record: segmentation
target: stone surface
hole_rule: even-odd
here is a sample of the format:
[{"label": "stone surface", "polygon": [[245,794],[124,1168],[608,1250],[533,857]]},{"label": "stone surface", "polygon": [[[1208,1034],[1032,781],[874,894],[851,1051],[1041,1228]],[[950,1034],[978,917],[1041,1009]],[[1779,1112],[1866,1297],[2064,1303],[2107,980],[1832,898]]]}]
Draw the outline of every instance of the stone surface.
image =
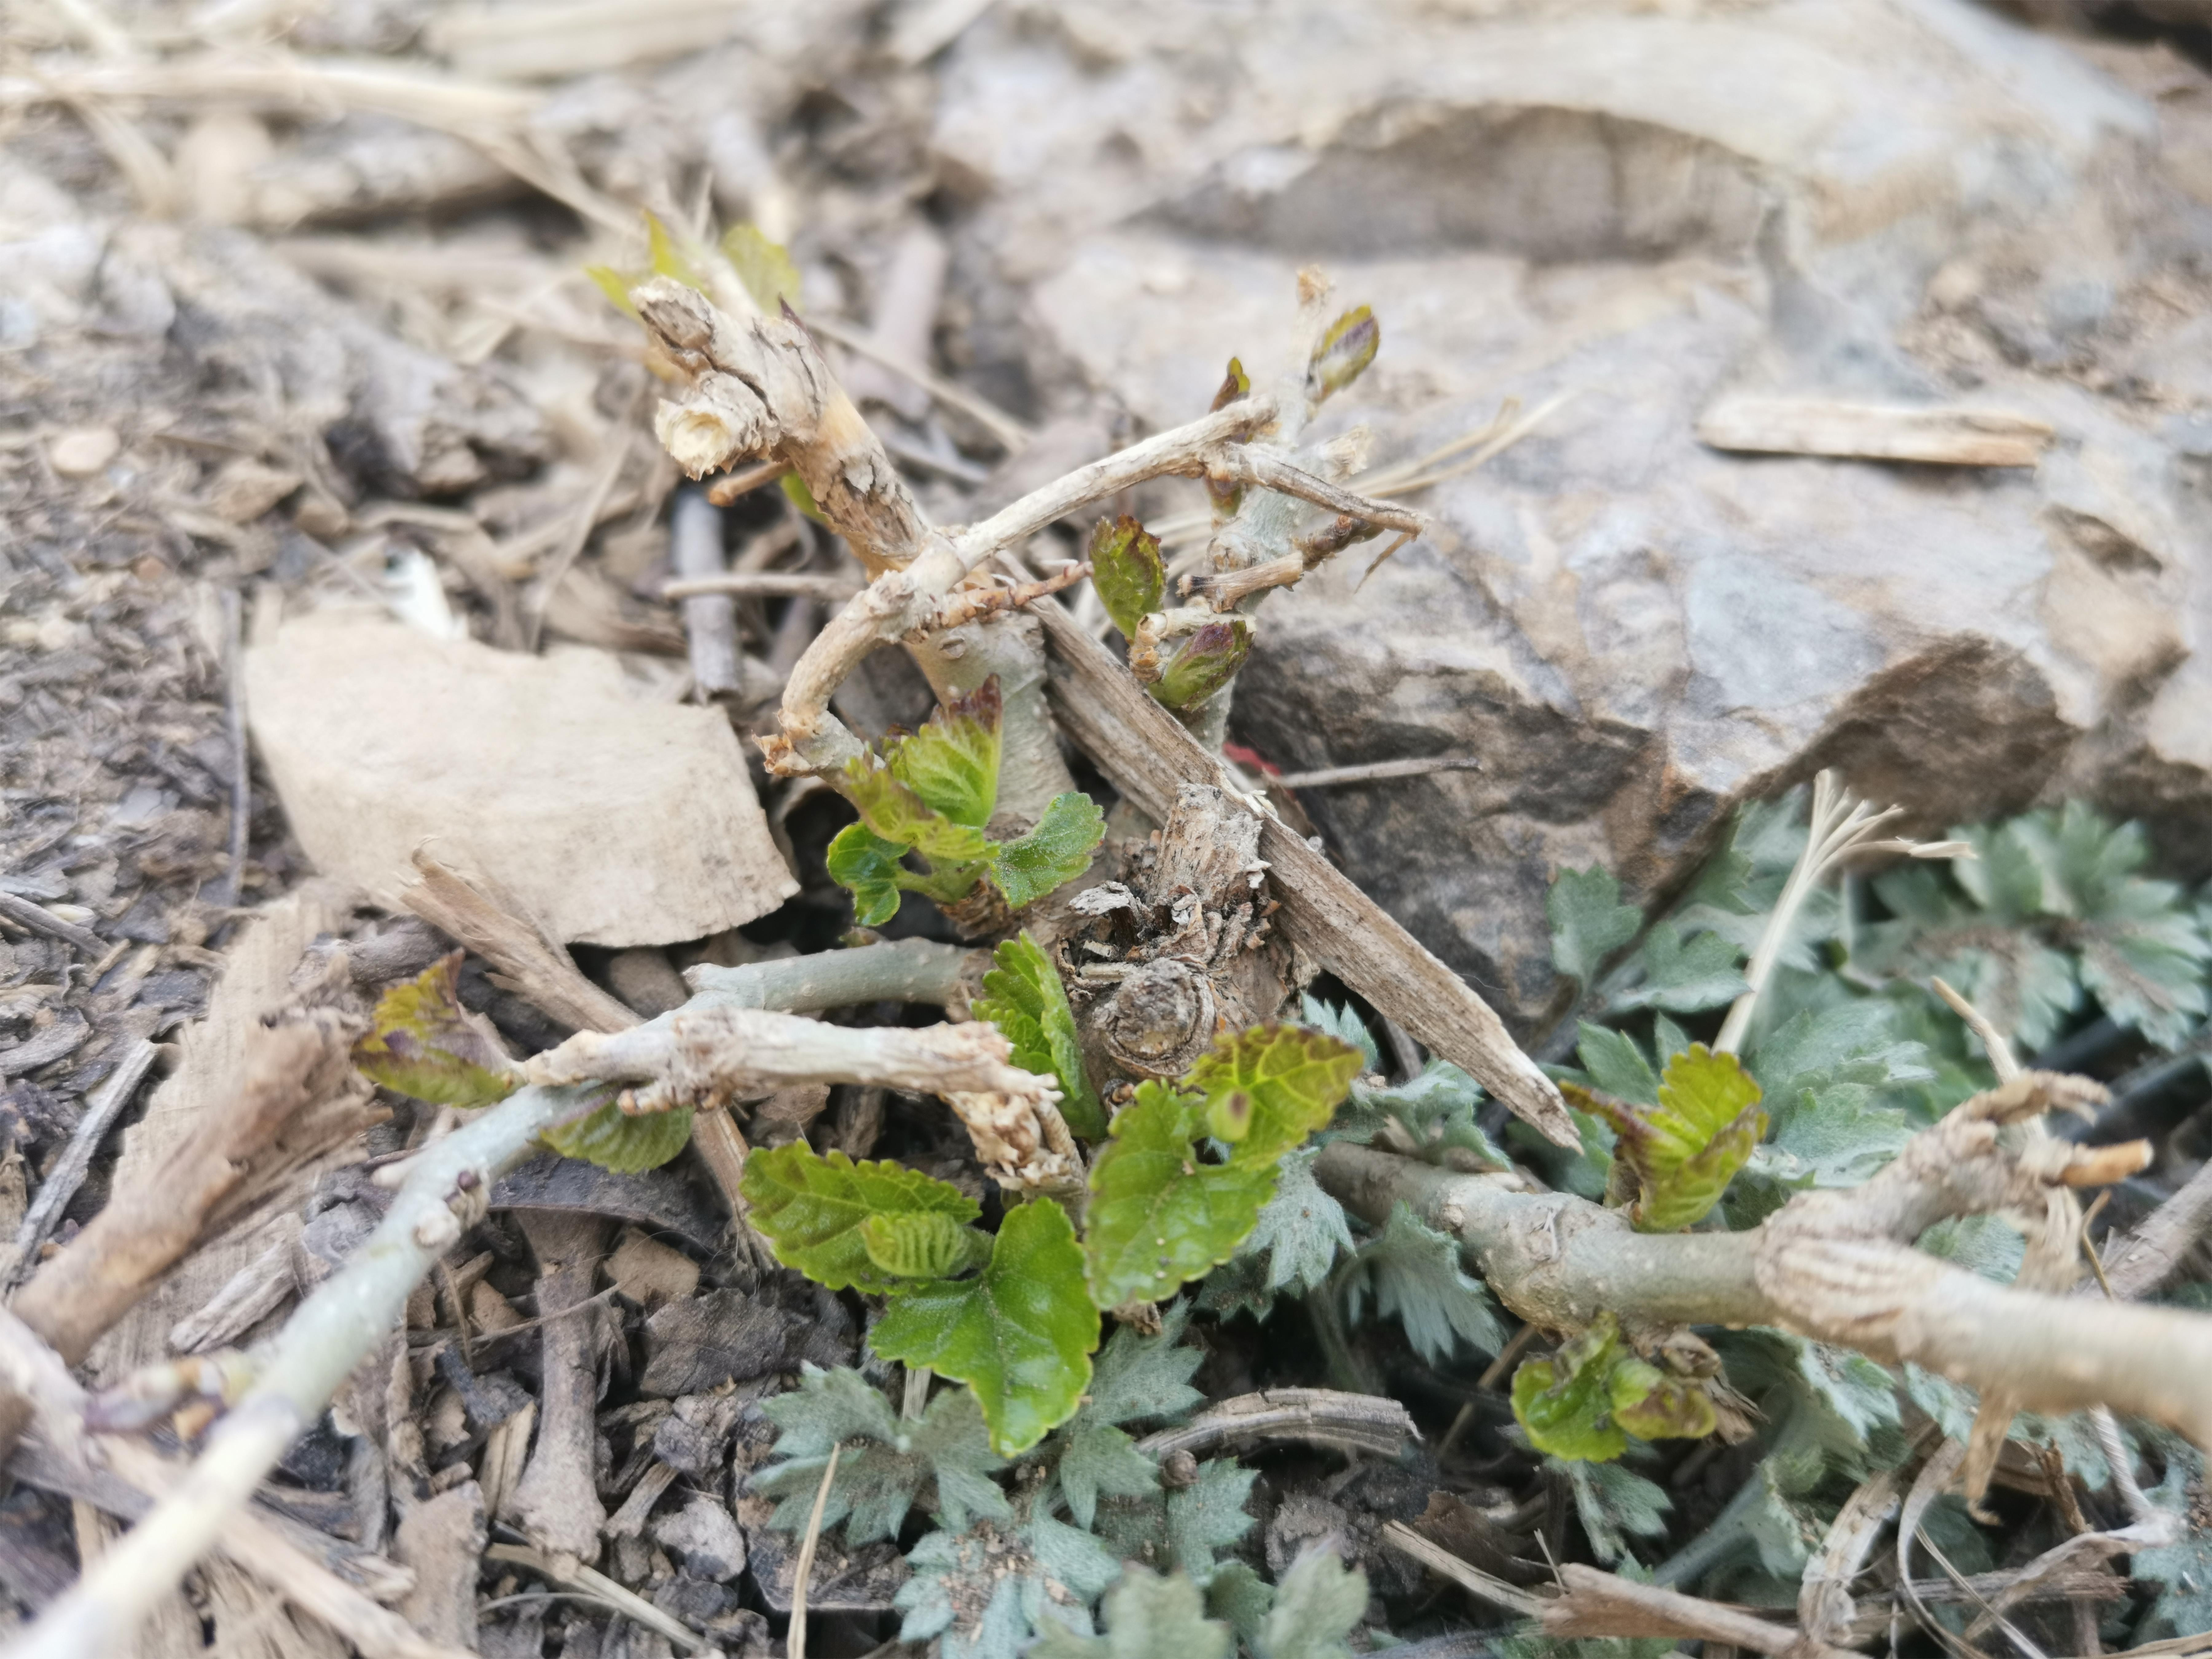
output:
[{"label": "stone surface", "polygon": [[[1526,412],[1567,398],[1498,459],[1412,497],[1435,526],[1360,586],[1370,546],[1265,603],[1232,732],[1285,770],[1409,757],[1476,755],[1485,769],[1306,792],[1304,804],[1346,870],[1526,1030],[1540,1029],[1566,993],[1550,971],[1543,896],[1559,867],[1605,862],[1647,900],[1683,881],[1733,805],[1832,766],[1931,828],[2078,792],[2149,821],[2200,874],[2208,855],[2180,832],[2212,799],[2212,672],[2191,653],[2211,603],[2200,496],[2212,441],[2212,384],[2191,347],[2209,295],[2192,263],[2212,232],[2190,191],[2203,171],[2207,78],[2161,53],[2061,44],[1957,0],[1800,0],[1726,15],[1425,4],[1188,9],[1142,2],[1125,8],[1000,8],[962,39],[944,65],[935,143],[976,200],[966,256],[1018,293],[1038,368],[1158,428],[1202,410],[1231,352],[1258,368],[1285,349],[1297,266],[1315,260],[1382,320],[1382,354],[1315,433],[1370,422],[1383,466],[1484,427],[1508,398]],[[1700,413],[1731,392],[1993,409],[2049,424],[2056,437],[2038,468],[1966,468],[1720,453],[1697,441]],[[1158,495],[1156,520],[1199,504],[1192,485]]]},{"label": "stone surface", "polygon": [[654,1518],[650,1528],[653,1540],[681,1560],[685,1571],[695,1577],[719,1582],[733,1578],[744,1569],[747,1558],[744,1537],[728,1510],[710,1497],[694,1497],[679,1510]]}]

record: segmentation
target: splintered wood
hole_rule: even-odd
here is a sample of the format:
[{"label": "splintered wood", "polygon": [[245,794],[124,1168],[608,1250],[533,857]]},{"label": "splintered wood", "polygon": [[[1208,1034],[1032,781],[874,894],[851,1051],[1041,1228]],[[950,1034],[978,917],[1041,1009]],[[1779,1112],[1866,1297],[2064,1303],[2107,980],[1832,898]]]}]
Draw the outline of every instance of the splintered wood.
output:
[{"label": "splintered wood", "polygon": [[1820,398],[1731,394],[1709,407],[1698,422],[1698,434],[1705,443],[1721,450],[1971,466],[2034,467],[2055,435],[2050,423],[2005,411],[1953,407],[1918,407],[1858,404]]}]

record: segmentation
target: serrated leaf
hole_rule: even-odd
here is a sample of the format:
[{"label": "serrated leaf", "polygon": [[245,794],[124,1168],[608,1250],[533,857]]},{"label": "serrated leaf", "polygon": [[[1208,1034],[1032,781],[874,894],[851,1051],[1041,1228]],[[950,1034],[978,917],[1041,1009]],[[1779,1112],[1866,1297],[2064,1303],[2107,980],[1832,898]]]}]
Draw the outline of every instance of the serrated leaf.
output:
[{"label": "serrated leaf", "polygon": [[1280,1164],[1277,1192],[1262,1209],[1254,1228],[1237,1253],[1241,1257],[1264,1257],[1267,1265],[1262,1287],[1270,1296],[1293,1283],[1309,1293],[1326,1281],[1340,1254],[1351,1254],[1356,1247],[1342,1206],[1316,1182],[1311,1170],[1321,1149],[1307,1148],[1286,1154]]},{"label": "serrated leaf", "polygon": [[2170,1458],[2162,1483],[2147,1494],[2159,1507],[2182,1516],[2186,1523],[2172,1544],[2136,1553],[2131,1559],[2130,1577],[2160,1588],[2135,1634],[2138,1642],[2170,1639],[2212,1629],[2212,1532],[2194,1522],[2203,1503],[2201,1468],[2191,1458],[2180,1455]]},{"label": "serrated leaf", "polygon": [[574,1122],[545,1131],[541,1139],[560,1155],[588,1162],[615,1173],[636,1174],[657,1168],[674,1158],[690,1140],[694,1111],[688,1107],[652,1113],[626,1114],[612,1101]]},{"label": "serrated leaf", "polygon": [[1348,1310],[1354,1321],[1363,1317],[1366,1299],[1371,1296],[1378,1314],[1398,1318],[1414,1349],[1433,1365],[1449,1362],[1462,1342],[1480,1352],[1496,1353],[1504,1340],[1484,1285],[1464,1272],[1458,1242],[1420,1221],[1402,1200],[1395,1205],[1383,1228],[1355,1252],[1346,1283]]},{"label": "serrated leaf", "polygon": [[863,1220],[859,1230],[869,1261],[878,1270],[896,1279],[948,1278],[963,1274],[981,1266],[991,1252],[989,1236],[955,1221],[951,1216],[934,1212],[909,1212],[896,1214],[871,1214]]},{"label": "serrated leaf", "polygon": [[1479,1126],[1475,1114],[1485,1096],[1471,1077],[1450,1062],[1431,1060],[1419,1076],[1396,1088],[1374,1088],[1355,1082],[1348,1101],[1331,1122],[1328,1137],[1371,1145],[1381,1136],[1391,1150],[1432,1164],[1471,1173],[1509,1168],[1506,1156],[1492,1144]]},{"label": "serrated leaf", "polygon": [[1227,1458],[1200,1462],[1192,1486],[1164,1495],[1102,1502],[1098,1517],[1098,1530],[1119,1557],[1178,1567],[1202,1586],[1210,1585],[1219,1568],[1218,1553],[1235,1546],[1249,1532],[1255,1522],[1245,1510],[1255,1475]]},{"label": "serrated leaf", "polygon": [[801,279],[786,249],[766,236],[757,225],[748,222],[731,226],[721,239],[721,249],[744,289],[765,316],[777,316],[786,303],[796,307],[801,293]]},{"label": "serrated leaf", "polygon": [[1569,1461],[1549,1459],[1551,1467],[1568,1480],[1584,1531],[1598,1559],[1609,1565],[1620,1563],[1629,1554],[1625,1535],[1656,1539],[1666,1535],[1672,1503],[1665,1489],[1617,1462]]},{"label": "serrated leaf", "polygon": [[1016,1659],[1037,1634],[1049,1635],[1056,1626],[1086,1635],[1091,1627],[1088,1607],[1121,1576],[1121,1563],[1087,1533],[1054,1520],[1039,1508],[1020,1528],[982,1523],[963,1533],[936,1532],[923,1538],[906,1557],[913,1574],[894,1597],[894,1606],[906,1614],[899,1633],[902,1641],[922,1642],[940,1637],[942,1659]]},{"label": "serrated leaf", "polygon": [[1073,1425],[1055,1472],[1075,1522],[1088,1529],[1094,1524],[1099,1497],[1138,1497],[1158,1489],[1159,1465],[1136,1448],[1134,1440],[1122,1430],[1105,1423]]},{"label": "serrated leaf", "polygon": [[889,1160],[856,1163],[840,1150],[819,1155],[801,1138],[780,1147],[757,1149],[748,1157],[740,1188],[755,1228],[769,1240],[777,1260],[832,1290],[852,1288],[879,1293],[900,1287],[900,1279],[874,1261],[863,1228],[872,1217],[935,1216],[961,1230],[980,1215],[980,1205],[953,1186]]},{"label": "serrated leaf", "polygon": [[1105,1636],[1080,1636],[1062,1626],[1052,1626],[1030,1652],[1037,1659],[1230,1659],[1232,1636],[1227,1626],[1206,1619],[1204,1600],[1198,1588],[1184,1575],[1162,1577],[1133,1565],[1105,1597],[1101,1610]]},{"label": "serrated leaf", "polygon": [[1553,965],[1559,973],[1587,984],[1608,955],[1632,939],[1643,921],[1639,908],[1620,902],[1618,880],[1601,866],[1583,872],[1562,868],[1547,896],[1547,912],[1551,928]]},{"label": "serrated leaf", "polygon": [[1090,1357],[1099,1341],[1099,1313],[1085,1286],[1085,1255],[1065,1211],[1050,1200],[1041,1199],[1013,1207],[1003,1220],[984,1271],[974,1279],[931,1281],[907,1291],[894,1302],[870,1335],[871,1345],[880,1357],[930,1369],[970,1386],[981,1406],[994,1449],[1007,1456],[1026,1449],[1074,1413],[1093,1371]]},{"label": "serrated leaf", "polygon": [[1364,1064],[1361,1052],[1338,1039],[1294,1024],[1266,1024],[1218,1037],[1212,1048],[1194,1065],[1184,1081],[1203,1095],[1206,1126],[1215,1136],[1233,1145],[1237,1160],[1273,1160],[1327,1123]]},{"label": "serrated leaf", "polygon": [[1091,537],[1088,551],[1094,586],[1109,617],[1126,639],[1134,640],[1141,619],[1161,608],[1165,592],[1165,572],[1158,540],[1133,517],[1125,514],[1113,520],[1101,520]]},{"label": "serrated leaf", "polygon": [[1077,1422],[1118,1425],[1139,1420],[1180,1418],[1204,1399],[1203,1393],[1189,1385],[1189,1379],[1204,1359],[1201,1351],[1179,1343],[1190,1316],[1188,1304],[1178,1301],[1163,1308],[1158,1334],[1146,1337],[1133,1326],[1121,1325],[1097,1358],[1091,1382]]},{"label": "serrated leaf", "polygon": [[1105,831],[1105,815],[1086,794],[1071,791],[1053,798],[1036,825],[1025,836],[997,846],[988,874],[1012,908],[1018,910],[1085,873]]},{"label": "serrated leaf", "polygon": [[1796,1443],[1808,1449],[1810,1477],[1816,1480],[1830,1470],[1859,1479],[1873,1466],[1893,1467],[1905,1454],[1896,1383],[1885,1370],[1861,1355],[1776,1330],[1756,1328],[1741,1332],[1721,1332],[1711,1337],[1732,1385],[1758,1401],[1767,1420],[1781,1425],[1775,1443]]},{"label": "serrated leaf", "polygon": [[1277,1585],[1273,1607],[1262,1620],[1255,1647],[1260,1659],[1349,1659],[1348,1637],[1364,1621],[1368,1599],[1368,1583],[1364,1571],[1347,1568],[1332,1547],[1310,1545],[1294,1561]]},{"label": "serrated leaf", "polygon": [[1170,708],[1185,714],[1196,709],[1231,681],[1249,653],[1251,639],[1250,625],[1240,617],[1206,624],[1195,630],[1163,668],[1159,678],[1149,688],[1153,697]]},{"label": "serrated leaf", "polygon": [[1711,930],[1695,933],[1686,937],[1676,923],[1663,921],[1652,925],[1638,958],[1643,972],[1643,983],[1613,999],[1616,1008],[1650,1006],[1677,1012],[1692,1012],[1724,1006],[1748,988],[1738,966],[1744,954],[1735,942]]},{"label": "serrated leaf", "polygon": [[1632,1171],[1639,1187],[1631,1218],[1639,1231],[1673,1231],[1689,1226],[1711,1211],[1766,1130],[1759,1086],[1732,1054],[1715,1054],[1701,1044],[1694,1044],[1669,1060],[1661,1077],[1656,1106],[1637,1106],[1569,1085],[1562,1085],[1577,1104],[1603,1117],[1619,1136],[1613,1156]]},{"label": "serrated leaf", "polygon": [[1370,1073],[1381,1070],[1380,1053],[1372,1033],[1348,1005],[1331,1006],[1308,994],[1302,998],[1301,1022],[1358,1049],[1362,1056],[1364,1071]]},{"label": "serrated leaf", "polygon": [[1641,1105],[1655,1105],[1658,1097],[1659,1075],[1633,1038],[1627,1034],[1585,1022],[1580,1024],[1577,1057],[1596,1090],[1618,1100]]},{"label": "serrated leaf", "polygon": [[959,825],[982,830],[995,807],[1001,754],[1003,708],[999,678],[994,674],[975,690],[939,707],[917,733],[885,741],[882,749],[888,770],[932,811]]},{"label": "serrated leaf", "polygon": [[1236,1559],[1220,1565],[1205,1590],[1207,1611],[1228,1623],[1239,1639],[1249,1646],[1256,1644],[1266,1615],[1273,1605],[1274,1591],[1249,1563]]},{"label": "serrated leaf", "polygon": [[1148,1080],[1113,1120],[1112,1136],[1091,1168],[1085,1251],[1091,1292],[1100,1306],[1164,1299],[1181,1284],[1230,1259],[1253,1228],[1277,1185],[1277,1169],[1264,1160],[1206,1163],[1193,1143],[1202,1124],[1202,1103]]},{"label": "serrated leaf", "polygon": [[832,880],[852,893],[856,923],[861,927],[879,927],[893,919],[901,905],[901,860],[906,847],[876,835],[865,823],[847,825],[830,842],[827,853],[827,871]]},{"label": "serrated leaf", "polygon": [[983,994],[972,1005],[975,1016],[990,1022],[1008,1040],[1012,1064],[1033,1073],[1054,1078],[1060,1085],[1060,1112],[1075,1134],[1096,1141],[1107,1134],[1107,1116],[1084,1066],[1079,1036],[1063,981],[1045,950],[1025,931],[996,947],[994,968],[982,977]]},{"label": "serrated leaf", "polygon": [[416,1099],[463,1109],[482,1108],[504,1097],[520,1085],[520,1073],[487,1022],[466,1011],[459,999],[459,975],[464,953],[454,951],[413,979],[391,988],[381,995],[373,1013],[370,1030],[355,1043],[351,1055],[356,1066],[374,1082]]},{"label": "serrated leaf", "polygon": [[919,851],[934,864],[961,865],[978,863],[988,856],[991,847],[980,828],[954,822],[934,810],[874,754],[855,756],[846,767],[847,792],[866,826],[884,841]]},{"label": "serrated leaf", "polygon": [[1627,1448],[1627,1437],[1610,1417],[1609,1375],[1620,1348],[1618,1322],[1609,1311],[1548,1358],[1524,1360],[1515,1372],[1511,1389],[1514,1414],[1535,1449],[1566,1461],[1604,1461],[1618,1458]]},{"label": "serrated leaf", "polygon": [[1379,346],[1379,325],[1369,307],[1362,306],[1341,313],[1326,330],[1310,362],[1306,387],[1308,398],[1317,403],[1352,383],[1373,361]]},{"label": "serrated leaf", "polygon": [[843,1447],[824,1510],[824,1528],[844,1522],[848,1545],[896,1536],[924,1488],[934,1485],[936,1512],[945,1527],[964,1530],[972,1517],[1006,1518],[1012,1510],[991,1474],[1005,1466],[991,1450],[979,1407],[965,1389],[939,1390],[919,1421],[897,1419],[881,1394],[856,1371],[844,1367],[827,1372],[803,1364],[799,1389],[763,1401],[762,1410],[782,1431],[774,1450],[780,1462],[750,1476],[748,1490],[781,1500],[770,1524],[787,1532],[803,1532],[832,1446]]}]

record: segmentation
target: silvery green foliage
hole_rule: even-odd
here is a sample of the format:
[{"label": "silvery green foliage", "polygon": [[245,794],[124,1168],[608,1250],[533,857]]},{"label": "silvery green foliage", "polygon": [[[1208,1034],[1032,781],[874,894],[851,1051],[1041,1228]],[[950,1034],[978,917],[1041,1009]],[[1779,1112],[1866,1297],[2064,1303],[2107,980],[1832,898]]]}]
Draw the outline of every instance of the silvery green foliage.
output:
[{"label": "silvery green foliage", "polygon": [[1432,1364],[1448,1361],[1463,1345],[1480,1352],[1495,1353],[1505,1340],[1483,1283],[1465,1273],[1457,1241],[1420,1221],[1402,1201],[1395,1206],[1384,1226],[1358,1248],[1346,1270],[1347,1312],[1354,1321],[1362,1317],[1370,1297],[1379,1316],[1398,1317],[1414,1349]]},{"label": "silvery green foliage", "polygon": [[971,1392],[957,1389],[940,1389],[919,1421],[899,1419],[882,1395],[857,1371],[844,1367],[826,1372],[810,1364],[804,1367],[799,1388],[766,1401],[762,1409],[781,1431],[774,1450],[779,1460],[750,1477],[750,1491],[781,1499],[771,1524],[792,1533],[804,1530],[832,1447],[843,1446],[823,1513],[824,1529],[843,1522],[848,1543],[894,1537],[925,1489],[933,1492],[933,1511],[945,1526],[963,1530],[973,1518],[1006,1519],[1012,1507],[991,1474],[1006,1466],[991,1450],[982,1419]]},{"label": "silvery green foliage", "polygon": [[[1056,1627],[1089,1635],[1092,1628],[1089,1609],[1121,1574],[1121,1559],[1085,1530],[1054,1520],[1039,1504],[1024,1524],[979,1522],[963,1532],[939,1531],[924,1537],[906,1557],[913,1575],[896,1594],[894,1604],[904,1615],[899,1638],[912,1643],[940,1638],[943,1659],[1016,1659],[1032,1641]],[[963,1620],[961,1609],[978,1607],[981,1613]]]},{"label": "silvery green foliage", "polygon": [[1204,1398],[1188,1381],[1204,1358],[1199,1349],[1178,1345],[1188,1319],[1189,1304],[1178,1301],[1164,1310],[1160,1334],[1146,1338],[1132,1326],[1120,1326],[1097,1358],[1091,1385],[1077,1415],[1050,1437],[1044,1448],[1074,1520],[1086,1528],[1094,1524],[1099,1497],[1135,1498],[1158,1492],[1158,1465],[1139,1450],[1122,1425],[1140,1421],[1178,1421]]},{"label": "silvery green foliage", "polygon": [[1098,1531],[1119,1558],[1141,1561],[1162,1570],[1181,1570],[1202,1587],[1209,1587],[1223,1565],[1219,1553],[1243,1540],[1255,1522],[1245,1509],[1255,1476],[1227,1458],[1200,1462],[1194,1482],[1184,1489],[1133,1498],[1103,1500],[1098,1510]]}]

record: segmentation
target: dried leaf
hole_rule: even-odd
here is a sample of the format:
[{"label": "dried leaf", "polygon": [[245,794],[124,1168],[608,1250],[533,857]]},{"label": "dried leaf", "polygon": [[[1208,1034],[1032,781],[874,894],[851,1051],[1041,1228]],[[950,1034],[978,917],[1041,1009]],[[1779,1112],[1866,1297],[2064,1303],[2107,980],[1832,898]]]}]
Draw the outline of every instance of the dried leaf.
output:
[{"label": "dried leaf", "polygon": [[374,1012],[370,1031],[356,1042],[351,1054],[356,1066],[373,1081],[414,1098],[459,1108],[479,1108],[501,1099],[520,1085],[520,1073],[487,1022],[462,1007],[459,995],[459,977],[463,952],[453,951],[412,980],[394,986],[381,995]]}]

